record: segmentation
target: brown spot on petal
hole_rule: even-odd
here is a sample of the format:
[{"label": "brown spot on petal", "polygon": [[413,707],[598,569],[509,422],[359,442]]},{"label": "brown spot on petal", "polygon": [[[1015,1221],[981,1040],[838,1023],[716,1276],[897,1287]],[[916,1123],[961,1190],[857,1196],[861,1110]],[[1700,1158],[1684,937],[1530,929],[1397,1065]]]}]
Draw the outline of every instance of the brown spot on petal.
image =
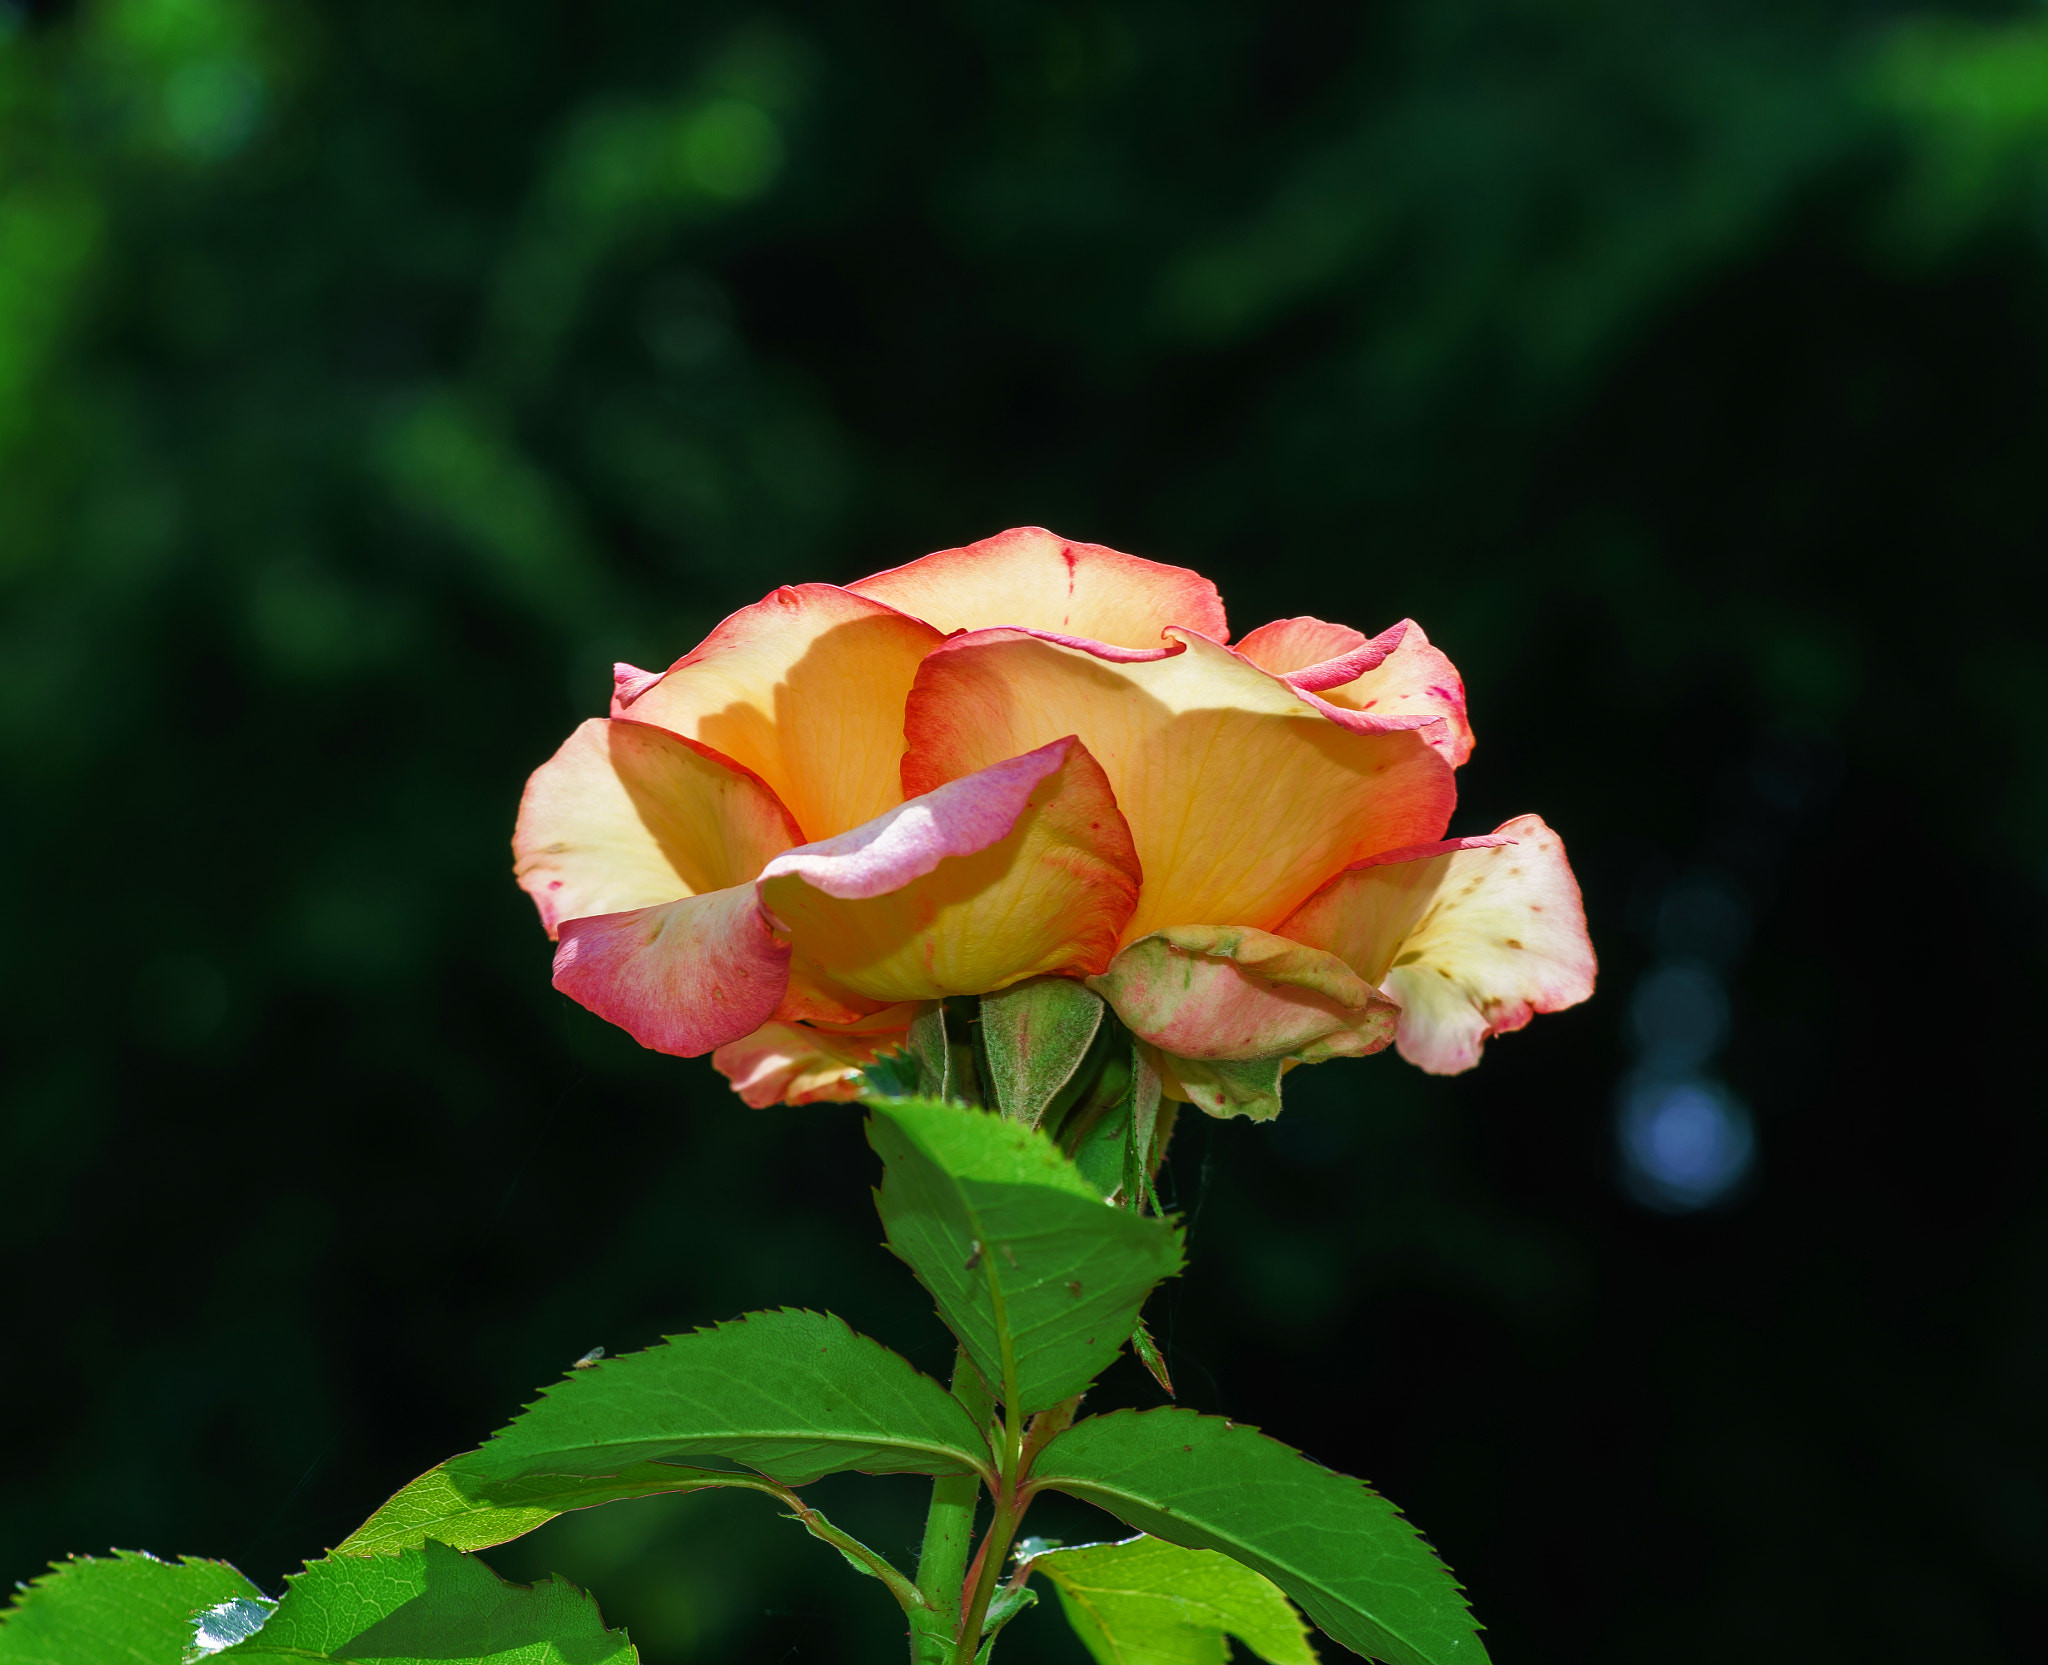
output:
[{"label": "brown spot on petal", "polygon": [[1516,950],[1522,950],[1523,944],[1515,938],[1502,939],[1504,947]]}]

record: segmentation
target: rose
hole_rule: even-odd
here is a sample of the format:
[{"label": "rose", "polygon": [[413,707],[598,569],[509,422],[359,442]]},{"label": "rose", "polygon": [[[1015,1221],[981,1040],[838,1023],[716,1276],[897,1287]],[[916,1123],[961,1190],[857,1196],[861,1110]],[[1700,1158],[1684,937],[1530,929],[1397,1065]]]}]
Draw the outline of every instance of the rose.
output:
[{"label": "rose", "polygon": [[1169,1094],[1215,1112],[1272,1113],[1284,1069],[1388,1045],[1433,1073],[1469,1068],[1486,1037],[1587,997],[1595,968],[1577,891],[1557,835],[1528,815],[1483,838],[1443,839],[1472,739],[1456,670],[1411,622],[1374,636],[1309,618],[1269,623],[1233,645],[1215,587],[1195,573],[1024,528],[842,586],[788,586],[731,616],[664,674],[619,667],[611,717],[586,721],[528,783],[514,840],[517,875],[557,940],[555,986],[659,1051],[713,1057],[750,1105],[853,1097],[857,1069],[900,1044],[920,1003],[1046,976],[1085,979],[1148,1049]]}]

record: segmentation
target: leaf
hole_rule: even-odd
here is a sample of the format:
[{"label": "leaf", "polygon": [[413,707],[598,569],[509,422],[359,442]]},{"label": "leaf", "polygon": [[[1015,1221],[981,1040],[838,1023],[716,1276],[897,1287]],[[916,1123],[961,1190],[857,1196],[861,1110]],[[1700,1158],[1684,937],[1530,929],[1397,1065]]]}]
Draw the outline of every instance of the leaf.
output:
[{"label": "leaf", "polygon": [[985,1439],[956,1399],[906,1361],[827,1314],[780,1309],[670,1338],[664,1344],[582,1369],[543,1390],[543,1397],[478,1450],[443,1465],[465,1495],[491,1497],[504,1482],[540,1475],[623,1476],[636,1465],[704,1456],[743,1464],[790,1486],[850,1468],[872,1473],[991,1474]]},{"label": "leaf", "polygon": [[312,1563],[288,1582],[288,1593],[261,1631],[216,1657],[235,1662],[285,1658],[385,1665],[496,1661],[511,1665],[637,1665],[637,1653],[623,1631],[606,1629],[595,1602],[572,1585],[550,1577],[530,1588],[502,1581],[482,1561],[436,1542],[391,1558],[331,1557]]},{"label": "leaf", "polygon": [[434,1540],[461,1550],[485,1549],[524,1535],[562,1513],[627,1499],[726,1487],[768,1488],[751,1477],[641,1462],[607,1478],[542,1474],[486,1484],[459,1476],[444,1464],[426,1472],[393,1496],[334,1550],[335,1555],[387,1555]]},{"label": "leaf", "polygon": [[[1001,1395],[1005,1330],[1013,1350],[1019,1412],[1033,1413],[1083,1390],[1116,1355],[1130,1334],[1147,1293],[1182,1265],[1178,1227],[1110,1206],[1044,1135],[992,1114],[918,1099],[874,1105],[868,1135],[886,1167],[877,1200],[891,1248],[916,1271],[993,1394]],[[996,1322],[999,1297],[1006,1325]]]},{"label": "leaf", "polygon": [[1103,1024],[1106,1003],[1076,979],[1037,976],[980,998],[980,1014],[983,1042],[995,1104],[1006,1118],[1036,1128],[1046,1121],[1048,1109],[1074,1082]]},{"label": "leaf", "polygon": [[178,1665],[193,1641],[195,1615],[232,1602],[262,1603],[261,1591],[227,1563],[186,1557],[172,1564],[139,1552],[115,1551],[111,1559],[75,1558],[55,1565],[52,1571],[19,1589],[11,1605],[0,1615],[0,1665]]},{"label": "leaf", "polygon": [[1251,1428],[1177,1407],[1143,1412],[1122,1411],[1083,1420],[1049,1443],[1032,1468],[1033,1487],[1059,1489],[1096,1504],[1143,1532],[1191,1548],[1219,1550],[1269,1578],[1304,1608],[1331,1637],[1362,1654],[1397,1665],[1477,1665],[1487,1657],[1457,1583],[1413,1527],[1363,1482],[1322,1467]]},{"label": "leaf", "polygon": [[1231,1657],[1226,1635],[1235,1635],[1270,1665],[1317,1665],[1304,1622],[1282,1591],[1264,1576],[1219,1552],[1181,1547],[1148,1535],[1119,1542],[1052,1550],[1037,1555],[1029,1565],[1050,1578],[1076,1634],[1101,1665],[1222,1665]]}]

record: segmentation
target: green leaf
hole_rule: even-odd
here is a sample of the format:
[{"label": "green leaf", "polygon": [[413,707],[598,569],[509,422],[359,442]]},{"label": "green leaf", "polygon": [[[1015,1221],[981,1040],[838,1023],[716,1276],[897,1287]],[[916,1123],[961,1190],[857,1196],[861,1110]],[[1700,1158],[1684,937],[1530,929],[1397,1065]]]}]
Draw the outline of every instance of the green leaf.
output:
[{"label": "green leaf", "polygon": [[1047,1120],[1047,1111],[1074,1081],[1103,1024],[1106,1002],[1072,978],[1036,977],[980,998],[980,1013],[983,1041],[995,1104],[1007,1118],[1035,1128]]},{"label": "green leaf", "polygon": [[173,1564],[138,1552],[116,1551],[111,1559],[77,1558],[55,1565],[52,1571],[20,1588],[9,1608],[0,1613],[0,1665],[178,1665],[193,1641],[195,1615],[231,1603],[263,1604],[261,1592],[229,1564],[187,1557]]},{"label": "green leaf", "polygon": [[1263,1575],[1216,1551],[1184,1548],[1146,1535],[1124,1541],[1052,1550],[1037,1555],[1029,1565],[1052,1581],[1076,1635],[1102,1665],[1223,1665],[1231,1657],[1226,1635],[1235,1635],[1270,1665],[1317,1665],[1304,1622],[1282,1591]]},{"label": "green leaf", "polygon": [[234,1662],[284,1658],[386,1665],[496,1661],[514,1665],[636,1665],[638,1655],[623,1631],[606,1630],[595,1602],[572,1585],[551,1577],[530,1588],[502,1581],[481,1560],[433,1542],[391,1558],[331,1557],[313,1563],[288,1581],[288,1594],[257,1634],[216,1656]]},{"label": "green leaf", "polygon": [[700,1330],[566,1376],[482,1448],[443,1465],[465,1495],[489,1497],[506,1481],[541,1475],[623,1476],[640,1464],[708,1457],[745,1465],[789,1486],[850,1468],[872,1473],[991,1474],[986,1440],[957,1400],[903,1359],[829,1315],[781,1309]]},{"label": "green leaf", "polygon": [[1111,1362],[1130,1335],[1147,1293],[1182,1265],[1178,1227],[1110,1206],[1044,1135],[993,1114],[920,1100],[901,1100],[873,1106],[868,1136],[886,1166],[877,1201],[892,1249],[914,1269],[992,1392],[1001,1395],[1006,1336],[1013,1350],[1018,1410],[1028,1415],[1081,1391]]},{"label": "green leaf", "polygon": [[562,1513],[628,1499],[727,1487],[770,1489],[752,1477],[642,1462],[607,1478],[544,1474],[488,1483],[463,1478],[441,1464],[405,1486],[335,1549],[335,1555],[388,1555],[432,1540],[463,1550],[485,1549],[524,1535]]},{"label": "green leaf", "polygon": [[1390,1665],[1477,1665],[1487,1657],[1457,1583],[1412,1526],[1362,1481],[1327,1470],[1252,1428],[1176,1407],[1143,1412],[1123,1411],[1084,1420],[1050,1442],[1033,1467],[1033,1487],[1059,1489],[1098,1505],[1139,1530],[1189,1548],[1220,1550],[1271,1579],[1339,1643]]}]

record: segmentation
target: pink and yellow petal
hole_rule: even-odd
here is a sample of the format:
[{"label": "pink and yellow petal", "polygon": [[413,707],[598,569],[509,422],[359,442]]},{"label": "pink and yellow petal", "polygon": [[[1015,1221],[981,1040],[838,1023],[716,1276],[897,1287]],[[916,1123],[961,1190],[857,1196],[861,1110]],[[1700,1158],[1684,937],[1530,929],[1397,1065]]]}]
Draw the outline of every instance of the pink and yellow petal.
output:
[{"label": "pink and yellow petal", "polygon": [[1370,640],[1355,630],[1306,616],[1260,626],[1236,645],[1236,650],[1263,668],[1283,676],[1293,686],[1344,710],[1383,716],[1421,715],[1442,719],[1443,731],[1432,736],[1455,768],[1468,760],[1473,744],[1462,681],[1448,657],[1431,645],[1420,626],[1406,619]]},{"label": "pink and yellow petal", "polygon": [[1182,625],[1224,642],[1229,636],[1224,610],[1213,583],[1190,570],[1157,563],[1097,545],[1071,542],[1041,528],[1026,526],[961,548],[943,551],[851,584],[848,588],[924,620],[943,632],[1012,626],[1136,648],[1156,648],[1167,625]]},{"label": "pink and yellow petal", "polygon": [[927,656],[906,708],[905,791],[922,792],[1070,732],[1099,760],[1131,831],[1146,886],[1121,939],[1126,944],[1165,926],[1195,923],[1271,928],[1302,902],[1326,876],[1374,851],[1439,837],[1456,798],[1451,768],[1423,735],[1427,716],[1384,718],[1334,710],[1213,641],[1175,628],[1182,651],[1134,659],[1012,630],[984,631],[953,639]]},{"label": "pink and yellow petal", "polygon": [[759,779],[707,748],[639,723],[597,719],[583,723],[527,783],[513,839],[517,880],[532,896],[552,937],[566,919],[623,912],[742,884],[756,875],[770,858],[800,839],[796,826],[776,797]]},{"label": "pink and yellow petal", "polygon": [[[857,1031],[829,1030],[796,1023],[772,1021],[741,1040],[723,1045],[713,1053],[712,1064],[728,1077],[734,1092],[750,1107],[848,1101],[859,1096],[859,1072],[883,1053],[899,1050],[906,1041],[907,1020],[893,1026]],[[893,1019],[915,1008],[900,1008],[885,1014]]]},{"label": "pink and yellow petal", "polygon": [[701,645],[657,678],[621,666],[613,711],[707,745],[755,774],[777,794],[810,839],[827,837],[862,824],[901,800],[902,706],[923,655],[942,638],[931,626],[879,602],[825,584],[784,587],[724,620]]},{"label": "pink and yellow petal", "polygon": [[1081,744],[1067,736],[924,793],[850,834],[784,853],[764,870],[759,887],[764,904],[788,932],[797,954],[845,988],[875,1001],[904,1001],[992,991],[1034,974],[1086,975],[1107,965],[1139,891],[1140,872],[1125,824],[1101,770]]},{"label": "pink and yellow petal", "polygon": [[1403,1057],[1432,1073],[1457,1073],[1476,1064],[1487,1037],[1523,1027],[1534,1014],[1570,1007],[1591,995],[1596,969],[1580,896],[1559,837],[1536,816],[1507,821],[1489,837],[1388,853],[1338,875],[1283,924],[1280,933],[1340,956],[1366,979],[1378,983],[1401,1007],[1396,1044]]},{"label": "pink and yellow petal", "polygon": [[1393,1038],[1396,1009],[1390,1001],[1335,955],[1275,935],[1244,927],[1178,926],[1154,933],[1124,948],[1103,974],[1089,979],[1087,985],[1111,1004],[1124,1024],[1143,1041],[1178,1059],[1237,1060],[1291,1058],[1306,1062],[1377,1052]]},{"label": "pink and yellow petal", "polygon": [[790,956],[760,906],[754,884],[745,884],[652,907],[564,921],[554,964],[554,985],[590,1010],[631,1033],[644,1047],[691,1058],[748,1035],[770,1019],[783,999]]}]

